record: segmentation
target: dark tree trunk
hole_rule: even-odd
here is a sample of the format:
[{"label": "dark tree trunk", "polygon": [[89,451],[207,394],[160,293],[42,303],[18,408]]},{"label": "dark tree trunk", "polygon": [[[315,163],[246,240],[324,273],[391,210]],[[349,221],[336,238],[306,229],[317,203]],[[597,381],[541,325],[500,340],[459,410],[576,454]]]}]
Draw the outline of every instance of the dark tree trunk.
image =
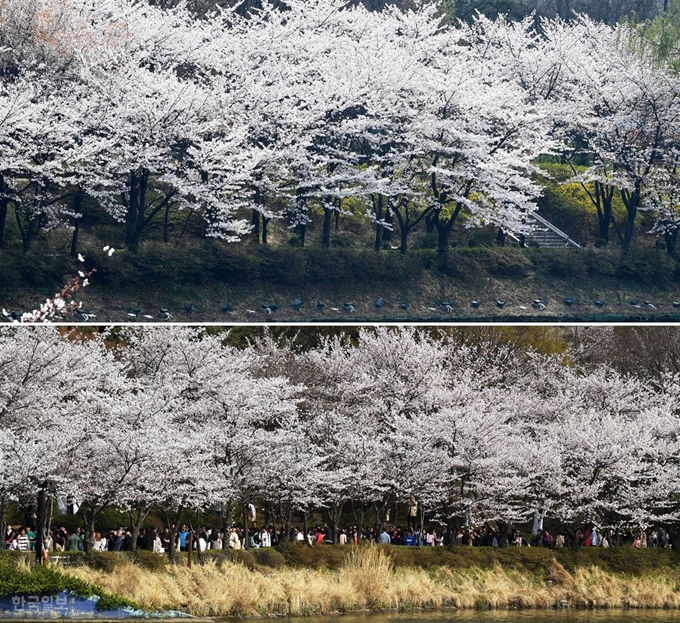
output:
[{"label": "dark tree trunk", "polygon": [[173,529],[170,530],[169,545],[169,551],[168,553],[170,562],[174,563],[176,561],[177,557],[176,531]]},{"label": "dark tree trunk", "polygon": [[303,533],[304,538],[303,543],[304,541],[305,546],[310,547],[312,546],[308,538],[308,514],[305,510],[305,512],[303,512],[303,529],[304,535]]},{"label": "dark tree trunk", "polygon": [[441,254],[447,253],[449,246],[449,231],[448,227],[444,224],[437,221],[438,243],[438,252]]},{"label": "dark tree trunk", "polygon": [[[0,546],[1,548],[5,548],[5,543],[4,539],[6,538],[7,530],[6,502],[6,498],[4,494],[0,500],[0,535],[2,535],[3,540]],[[36,536],[37,539],[37,533]]]},{"label": "dark tree trunk", "polygon": [[267,246],[268,242],[268,227],[270,220],[269,218],[266,218],[263,214],[262,219],[262,244]]},{"label": "dark tree trunk", "polygon": [[171,205],[169,201],[166,207],[164,217],[164,243],[168,244],[169,240],[169,214]]},{"label": "dark tree trunk", "polygon": [[246,550],[250,550],[250,536],[247,521],[247,504],[243,501],[242,508],[242,515],[244,530],[244,546]]},{"label": "dark tree trunk", "polygon": [[70,256],[75,258],[78,254],[78,240],[80,228],[81,220],[80,218],[76,218],[73,232],[71,241],[70,252]]},{"label": "dark tree trunk", "polygon": [[5,233],[7,213],[8,212],[9,198],[0,197],[0,247],[3,247],[5,244]]},{"label": "dark tree trunk", "polygon": [[609,241],[609,232],[611,217],[608,220],[602,219],[599,220],[598,238],[604,240],[608,243]]},{"label": "dark tree trunk", "polygon": [[126,245],[131,246],[137,214],[139,207],[139,199],[138,195],[139,189],[139,177],[137,172],[130,172],[129,177],[129,183],[127,195],[123,194],[123,199],[126,206]]},{"label": "dark tree trunk", "polygon": [[403,255],[407,253],[408,245],[407,241],[408,237],[409,229],[401,227],[400,231],[400,235],[401,239],[400,246],[400,251]]},{"label": "dark tree trunk", "polygon": [[500,246],[505,247],[506,243],[506,235],[505,231],[501,228],[500,227],[498,231],[497,237],[496,239]]},{"label": "dark tree trunk", "polygon": [[27,252],[30,248],[31,237],[30,234],[30,223],[28,230],[25,228],[21,220],[20,214],[15,204],[14,212],[17,224],[22,240],[23,249]]},{"label": "dark tree trunk", "polygon": [[166,524],[170,532],[170,536],[169,540],[170,542],[168,554],[170,562],[174,564],[177,559],[177,546],[176,535],[178,523],[183,511],[183,506],[180,506],[176,513],[176,518],[174,522],[170,519],[170,512],[167,508],[163,508],[163,512]]},{"label": "dark tree trunk", "polygon": [[415,220],[411,220],[409,214],[409,203],[406,198],[402,198],[395,207],[393,204],[391,212],[396,216],[399,224],[400,238],[400,253],[405,254],[408,248],[407,241],[410,231],[424,219],[428,219],[430,215],[430,209],[424,210]]},{"label": "dark tree trunk", "polygon": [[382,224],[379,222],[382,220],[383,210],[383,196],[379,194],[377,198],[378,199],[374,198],[374,210],[376,221],[376,227],[374,247],[374,251],[380,251],[381,247],[384,229]]},{"label": "dark tree trunk", "polygon": [[227,505],[222,502],[221,512],[221,516],[222,522],[221,527],[223,536],[222,545],[222,549],[228,549],[228,533],[233,523],[234,515],[234,506],[232,502]]},{"label": "dark tree trunk", "polygon": [[598,237],[603,240],[609,243],[609,232],[612,220],[612,204],[615,188],[612,186],[605,185],[599,182],[595,182],[595,199],[597,211],[599,228],[598,231]]},{"label": "dark tree trunk", "polygon": [[669,255],[675,258],[676,256],[676,250],[678,230],[677,228],[670,230],[664,230],[664,237],[667,251]]},{"label": "dark tree trunk", "polygon": [[[283,504],[281,500],[279,502],[279,509],[281,517],[281,524],[284,534],[288,534],[290,531],[292,523],[292,519],[293,509],[291,504],[286,504],[286,513],[283,509]],[[263,529],[269,522],[265,519],[263,525]]]},{"label": "dark tree trunk", "polygon": [[583,533],[579,530],[581,529],[575,530],[566,529],[564,530],[569,538],[571,545],[571,549],[576,552],[580,550],[584,542]]},{"label": "dark tree trunk", "polygon": [[49,533],[51,529],[51,524],[53,516],[54,508],[54,499],[51,497],[46,497],[45,506],[46,508],[44,522],[44,527],[45,533]]},{"label": "dark tree trunk", "polygon": [[182,240],[187,231],[189,223],[194,213],[194,211],[193,210],[189,210],[187,217],[185,220],[182,230],[179,237]]},{"label": "dark tree trunk", "polygon": [[324,217],[322,239],[322,245],[327,248],[331,247],[330,246],[331,231],[332,217],[332,211],[329,207],[324,207]]},{"label": "dark tree trunk", "polygon": [[307,224],[307,198],[305,195],[308,189],[299,185],[296,191],[296,195],[295,204],[298,234],[300,240],[300,244],[304,247],[305,243]]},{"label": "dark tree trunk", "polygon": [[91,551],[94,538],[95,524],[97,513],[94,508],[87,505],[83,505],[84,510],[85,524],[84,548],[87,553]]},{"label": "dark tree trunk", "polygon": [[382,240],[389,243],[392,239],[392,234],[393,232],[391,227],[393,224],[394,218],[394,214],[392,210],[388,208],[387,215],[386,213],[385,220],[386,224],[390,226],[383,228],[383,233]]},{"label": "dark tree trunk", "polygon": [[352,501],[352,512],[357,529],[357,534],[359,538],[362,533],[364,523],[365,507],[364,503],[362,502],[359,503],[359,513],[357,513],[354,501]]},{"label": "dark tree trunk", "polygon": [[76,213],[75,222],[71,243],[70,253],[71,257],[76,257],[78,253],[78,240],[80,228],[82,220],[81,210],[82,208],[82,193],[78,190],[74,197],[74,212]]},{"label": "dark tree trunk", "polygon": [[4,246],[5,242],[5,229],[7,212],[8,210],[9,198],[5,197],[4,194],[7,190],[3,174],[0,174],[0,247]]},{"label": "dark tree trunk", "polygon": [[438,250],[440,254],[446,253],[448,251],[449,243],[449,235],[458,217],[463,206],[461,203],[457,203],[456,206],[451,215],[447,220],[442,219],[441,211],[441,207],[437,210],[435,210],[436,220],[436,225],[438,232]]},{"label": "dark tree trunk", "polygon": [[123,198],[127,206],[126,219],[126,244],[133,253],[138,251],[143,231],[155,216],[159,212],[167,207],[171,201],[174,193],[170,193],[160,201],[147,213],[147,198],[149,186],[150,172],[145,169],[140,172],[131,172],[129,177],[130,185],[127,196]]},{"label": "dark tree trunk", "polygon": [[251,218],[252,232],[252,243],[259,245],[260,243],[260,213],[257,209],[253,209]]},{"label": "dark tree trunk", "polygon": [[499,521],[497,523],[499,532],[498,533],[497,542],[498,540],[498,546],[503,548],[508,546],[508,541],[509,525],[507,522]]},{"label": "dark tree trunk", "polygon": [[431,234],[434,232],[436,226],[437,218],[436,214],[434,211],[426,217],[426,233]]},{"label": "dark tree trunk", "polygon": [[141,529],[141,526],[137,525],[135,521],[132,526],[132,540],[131,547],[133,552],[137,550],[137,545]]},{"label": "dark tree trunk", "polygon": [[143,506],[139,506],[128,511],[128,513],[132,527],[132,550],[136,552],[138,538],[141,532],[141,526],[148,515],[150,508],[146,508]]},{"label": "dark tree trunk", "polygon": [[[280,519],[281,531],[284,537],[279,537],[279,542],[288,541],[292,516],[292,509],[289,505],[289,514],[284,513],[282,500],[279,497],[278,504],[278,511],[272,511],[273,520],[272,523],[276,531],[277,519],[278,517]],[[288,523],[288,526],[285,524]]]},{"label": "dark tree trunk", "polygon": [[331,527],[333,534],[333,543],[336,544],[338,543],[338,537],[337,530],[339,521],[344,505],[343,503],[338,504],[332,503],[334,504],[329,505],[328,510]]},{"label": "dark tree trunk", "polygon": [[621,196],[627,211],[627,218],[624,232],[623,247],[626,252],[629,249],[632,239],[634,231],[634,223],[640,202],[641,194],[641,190],[639,182],[635,184],[634,191],[621,190]]},{"label": "dark tree trunk", "polygon": [[[43,556],[42,554],[45,531],[45,492],[43,488],[41,488],[38,494],[38,496],[36,530],[36,542],[35,544],[36,560],[38,564],[42,564],[43,560]],[[4,515],[4,503],[3,505],[3,517]],[[3,539],[5,534],[3,530]],[[6,530],[6,524],[4,529]]]}]

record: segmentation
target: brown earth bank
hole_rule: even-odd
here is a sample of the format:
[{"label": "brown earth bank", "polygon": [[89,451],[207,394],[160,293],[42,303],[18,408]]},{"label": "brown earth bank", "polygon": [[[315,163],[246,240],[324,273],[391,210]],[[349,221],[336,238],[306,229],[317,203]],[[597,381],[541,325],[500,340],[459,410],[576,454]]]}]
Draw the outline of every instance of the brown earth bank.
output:
[{"label": "brown earth bank", "polygon": [[123,596],[142,607],[157,610],[179,610],[201,617],[295,616],[372,611],[452,608],[471,609],[587,608],[680,608],[680,556],[668,550],[637,551],[627,547],[576,552],[569,550],[545,550],[541,548],[426,548],[416,551],[401,547],[321,547],[323,554],[298,546],[298,551],[217,552],[189,568],[184,558],[172,566],[156,555],[132,557],[117,555],[83,556],[81,563],[64,567],[64,573],[101,588],[111,595]]}]

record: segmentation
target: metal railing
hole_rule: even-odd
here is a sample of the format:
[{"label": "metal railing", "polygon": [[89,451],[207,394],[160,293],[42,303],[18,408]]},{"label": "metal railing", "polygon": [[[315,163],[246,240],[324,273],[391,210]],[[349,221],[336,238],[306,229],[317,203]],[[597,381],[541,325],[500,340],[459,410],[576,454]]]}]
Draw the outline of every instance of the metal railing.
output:
[{"label": "metal railing", "polygon": [[576,248],[580,248],[580,245],[571,239],[566,233],[562,231],[551,223],[535,212],[530,213],[530,215],[533,218],[553,232],[561,237],[565,242],[565,246],[572,246]]}]

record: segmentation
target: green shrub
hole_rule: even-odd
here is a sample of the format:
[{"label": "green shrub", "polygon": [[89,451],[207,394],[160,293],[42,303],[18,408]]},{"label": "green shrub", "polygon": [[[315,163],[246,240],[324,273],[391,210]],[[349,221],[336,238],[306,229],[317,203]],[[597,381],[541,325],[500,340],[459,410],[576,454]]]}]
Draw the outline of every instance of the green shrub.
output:
[{"label": "green shrub", "polygon": [[634,280],[644,284],[652,284],[662,286],[667,285],[674,280],[677,266],[673,260],[664,250],[653,248],[635,247],[622,254],[617,270],[617,276],[626,279]]},{"label": "green shrub", "polygon": [[250,550],[256,563],[263,566],[274,568],[280,568],[286,564],[286,559],[281,553],[271,548],[263,548],[257,549]]},{"label": "green shrub", "polygon": [[151,551],[143,550],[136,550],[131,556],[132,562],[150,571],[160,571],[164,570],[168,562],[168,557],[164,555],[160,555]]},{"label": "green shrub", "polygon": [[470,248],[479,247],[486,247],[494,245],[496,241],[497,233],[496,228],[485,227],[487,228],[473,230],[473,233],[468,240],[467,243]]},{"label": "green shrub", "polygon": [[344,248],[324,249],[315,248],[305,249],[306,259],[306,267],[307,277],[310,282],[325,283],[330,283],[343,282],[354,278],[354,268],[352,263],[355,253],[361,254],[361,251],[351,251]]},{"label": "green shrub", "polygon": [[537,271],[550,276],[561,278],[570,277],[578,279],[586,277],[588,271],[586,262],[582,256],[580,250],[571,248],[558,249],[552,248],[543,248],[528,250],[531,260]]},{"label": "green shrub", "polygon": [[251,552],[247,550],[241,550],[226,549],[222,550],[209,550],[203,553],[204,556],[213,560],[218,564],[225,562],[225,561],[243,565],[251,570],[255,569],[257,564],[255,558]]},{"label": "green shrub", "polygon": [[310,547],[300,543],[288,541],[279,545],[278,550],[282,555],[288,565],[299,568],[316,568],[339,569],[344,562],[345,554],[349,549],[347,546],[338,546],[322,545]]},{"label": "green shrub", "polygon": [[35,552],[23,552],[15,550],[8,550],[2,549],[0,552],[0,565],[7,565],[13,568],[25,567],[26,565],[32,568],[35,562]]},{"label": "green shrub", "polygon": [[124,598],[114,596],[107,593],[97,586],[63,573],[59,568],[52,566],[46,566],[36,565],[28,572],[20,570],[7,557],[3,556],[0,559],[0,595],[55,595],[61,592],[71,592],[81,597],[86,598],[96,594],[101,598],[97,603],[97,610],[102,611],[125,606],[139,608],[136,604]]},{"label": "green shrub", "polygon": [[261,250],[260,278],[264,281],[288,285],[301,285],[305,283],[306,279],[306,265],[304,253],[299,250],[288,247],[271,247]]},{"label": "green shrub", "polygon": [[484,250],[481,260],[488,272],[495,276],[524,277],[531,273],[532,267],[532,262],[524,251],[518,248],[512,247],[491,247]]},{"label": "green shrub", "polygon": [[246,283],[258,280],[261,273],[262,256],[246,243],[237,244],[221,243],[213,251],[211,255],[210,275],[219,281],[232,284]]},{"label": "green shrub", "polygon": [[90,552],[86,554],[84,560],[87,565],[93,568],[107,572],[112,572],[117,568],[123,566],[130,561],[124,552],[117,552],[111,551],[109,552]]},{"label": "green shrub", "polygon": [[420,239],[415,248],[420,249],[429,249],[436,250],[438,247],[438,238],[437,234],[433,233],[428,233]]},{"label": "green shrub", "polygon": [[598,548],[582,548],[577,552],[571,549],[555,550],[554,554],[557,560],[571,573],[579,566],[597,566],[607,572],[629,574],[637,576],[656,572],[664,568],[676,568],[680,562],[680,554],[672,549],[651,548],[647,549],[639,549],[628,546],[622,547]]},{"label": "green shrub", "polygon": [[362,238],[350,232],[337,232],[330,240],[330,246],[337,248],[346,248],[359,247],[363,246],[363,242]]},{"label": "green shrub", "polygon": [[583,259],[587,274],[592,276],[597,275],[605,277],[612,277],[616,275],[620,254],[619,250],[609,247],[598,248],[590,247],[581,250],[581,255]]},{"label": "green shrub", "polygon": [[327,284],[332,283],[363,282],[372,283],[379,282],[400,283],[407,282],[420,277],[423,269],[422,263],[417,255],[409,254],[404,255],[393,251],[381,252],[351,249],[333,249],[313,248],[305,250],[306,262],[306,274],[309,281]]},{"label": "green shrub", "polygon": [[470,253],[474,253],[474,250],[467,249],[462,253],[452,250],[445,253],[439,253],[438,250],[428,250],[419,251],[418,254],[425,269],[431,271],[436,270],[444,275],[464,280],[471,277],[470,266],[472,262],[469,260]]}]

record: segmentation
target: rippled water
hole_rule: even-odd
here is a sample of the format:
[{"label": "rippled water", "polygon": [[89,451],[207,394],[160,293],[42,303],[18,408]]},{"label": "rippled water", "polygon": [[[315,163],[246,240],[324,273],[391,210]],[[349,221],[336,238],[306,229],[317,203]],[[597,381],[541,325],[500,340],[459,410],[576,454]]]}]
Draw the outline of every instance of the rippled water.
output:
[{"label": "rippled water", "polygon": [[349,615],[330,617],[314,617],[283,619],[290,623],[458,623],[672,623],[680,623],[680,611],[670,610],[579,610],[575,609],[551,610],[494,610],[488,611],[466,610],[448,610],[432,612]]}]

